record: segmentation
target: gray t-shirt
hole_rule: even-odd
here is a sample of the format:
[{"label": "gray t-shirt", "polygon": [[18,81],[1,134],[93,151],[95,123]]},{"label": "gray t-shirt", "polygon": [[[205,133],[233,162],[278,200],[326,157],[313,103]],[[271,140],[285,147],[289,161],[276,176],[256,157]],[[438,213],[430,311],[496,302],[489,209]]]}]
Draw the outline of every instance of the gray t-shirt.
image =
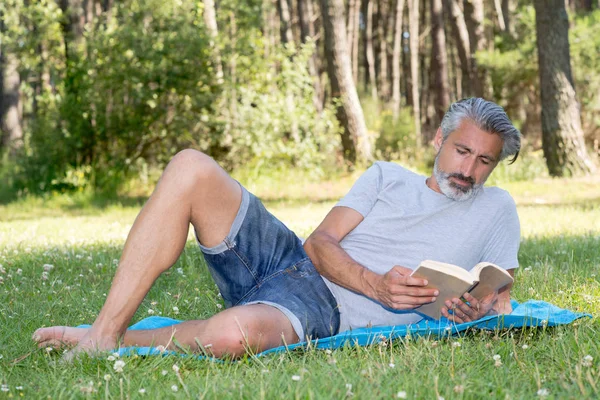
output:
[{"label": "gray t-shirt", "polygon": [[[360,177],[350,191],[336,206],[349,207],[359,212],[365,219],[341,241],[342,248],[358,263],[379,274],[384,274],[397,264],[414,270],[422,260],[428,259],[455,264],[469,270],[478,263],[484,261],[491,262],[507,269],[518,268],[517,254],[520,242],[520,226],[514,201],[506,191],[495,187],[486,187],[473,198],[463,202],[454,201],[426,186],[426,177],[414,173],[396,164],[385,162],[377,162]],[[338,302],[341,315],[340,331],[368,326],[412,324],[423,318],[415,312],[392,310],[367,297],[344,288],[323,278]]]}]

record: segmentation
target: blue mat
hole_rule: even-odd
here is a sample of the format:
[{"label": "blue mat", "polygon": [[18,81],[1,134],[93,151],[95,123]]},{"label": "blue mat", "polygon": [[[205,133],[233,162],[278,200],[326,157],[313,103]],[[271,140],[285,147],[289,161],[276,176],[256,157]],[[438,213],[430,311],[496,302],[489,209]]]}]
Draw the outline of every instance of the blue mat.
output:
[{"label": "blue mat", "polygon": [[[383,340],[389,340],[410,335],[443,337],[457,334],[471,328],[491,330],[527,327],[539,327],[569,324],[578,319],[592,316],[587,313],[578,313],[563,309],[544,301],[530,300],[524,303],[520,304],[513,300],[513,311],[510,315],[488,316],[473,322],[456,324],[443,318],[439,321],[425,320],[413,325],[383,326],[357,329],[343,332],[333,336],[307,342],[302,342],[287,346],[278,347],[262,352],[257,356],[301,348],[333,349],[348,345],[364,346],[377,343]],[[131,326],[129,329],[152,329],[175,325],[182,321],[169,318],[153,316],[144,319]],[[162,350],[155,347],[128,347],[119,349],[119,355],[147,355],[174,354],[176,353]]]}]

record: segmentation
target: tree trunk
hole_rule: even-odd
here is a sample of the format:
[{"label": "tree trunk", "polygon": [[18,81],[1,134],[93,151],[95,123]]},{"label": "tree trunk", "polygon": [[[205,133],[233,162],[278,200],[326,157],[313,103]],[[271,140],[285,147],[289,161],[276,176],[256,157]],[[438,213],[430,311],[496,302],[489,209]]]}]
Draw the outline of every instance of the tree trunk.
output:
[{"label": "tree trunk", "polygon": [[219,83],[222,83],[224,79],[221,55],[217,44],[218,38],[218,28],[214,0],[203,0],[204,6],[203,18],[210,37],[210,45],[213,57],[213,62],[215,67],[217,79]]},{"label": "tree trunk", "polygon": [[351,50],[352,68],[355,85],[358,83],[358,64],[360,29],[359,25],[360,23],[360,14],[361,0],[355,0],[354,9],[354,18],[353,22],[354,26],[353,32],[353,36],[352,41],[348,44],[351,44]]},{"label": "tree trunk", "polygon": [[570,176],[594,171],[595,167],[588,155],[584,142],[580,116],[580,109],[576,97],[571,71],[568,35],[569,22],[564,0],[535,0],[534,5],[536,13],[536,28],[538,55],[542,112],[542,134],[543,150],[550,176]]},{"label": "tree trunk", "polygon": [[393,79],[392,90],[392,111],[395,120],[398,117],[400,109],[401,97],[400,83],[401,67],[402,37],[402,33],[403,13],[405,0],[397,0],[395,18],[393,50],[392,65],[392,75]]},{"label": "tree trunk", "polygon": [[410,60],[411,80],[412,106],[413,110],[415,143],[417,147],[421,147],[422,141],[421,134],[420,111],[419,84],[419,0],[408,0],[409,22],[409,32]]},{"label": "tree trunk", "polygon": [[11,153],[22,146],[23,142],[23,133],[21,121],[20,96],[19,90],[20,82],[20,78],[18,70],[18,60],[10,54],[6,54],[4,48],[0,48],[0,88],[2,91],[0,94],[0,149],[8,148]]},{"label": "tree trunk", "polygon": [[285,44],[293,42],[293,36],[291,26],[290,8],[289,5],[288,0],[277,0],[277,8],[280,19],[280,27],[281,43]]},{"label": "tree trunk", "polygon": [[320,0],[321,9],[325,35],[325,47],[328,63],[328,73],[331,85],[332,97],[340,99],[342,103],[338,105],[336,115],[343,129],[342,136],[342,143],[345,159],[352,163],[358,161],[363,162],[372,159],[372,152],[363,113],[354,83],[351,68],[351,62],[348,52],[344,16],[344,7],[343,0]]},{"label": "tree trunk", "polygon": [[374,0],[366,0],[367,6],[367,19],[365,28],[366,34],[366,58],[368,66],[368,72],[369,84],[371,88],[371,95],[374,100],[378,99],[377,83],[375,61],[375,54],[373,44],[373,16]]},{"label": "tree trunk", "polygon": [[443,9],[442,0],[430,0],[431,6],[432,46],[431,67],[433,74],[433,78],[431,84],[431,88],[434,95],[434,103],[436,119],[433,125],[438,126],[450,104],[448,78],[448,72],[446,46],[446,39],[444,30]]},{"label": "tree trunk", "polygon": [[[306,43],[308,39],[314,40],[315,34],[313,18],[312,0],[297,0],[298,14],[300,29],[301,42]],[[321,112],[323,108],[323,92],[321,80],[319,74],[319,68],[317,56],[317,48],[316,44],[313,53],[308,61],[308,66],[313,82],[314,91],[313,98],[313,103],[316,109]]]},{"label": "tree trunk", "polygon": [[388,61],[388,44],[385,26],[386,16],[388,12],[387,2],[384,0],[378,0],[377,9],[377,39],[379,43],[378,62],[378,73],[379,93],[383,101],[386,102],[390,100],[390,86],[388,68],[389,70]]},{"label": "tree trunk", "polygon": [[464,2],[464,9],[465,20],[469,34],[472,82],[474,95],[478,97],[487,97],[486,82],[487,78],[485,70],[479,68],[476,58],[476,52],[486,50],[486,41],[484,29],[484,11],[483,0],[470,0]]},{"label": "tree trunk", "polygon": [[468,31],[464,17],[464,15],[456,0],[448,0],[445,2],[450,20],[457,52],[460,61],[460,65],[462,73],[460,77],[462,84],[462,96],[473,95],[473,87],[471,81],[472,76],[471,59],[471,51]]}]

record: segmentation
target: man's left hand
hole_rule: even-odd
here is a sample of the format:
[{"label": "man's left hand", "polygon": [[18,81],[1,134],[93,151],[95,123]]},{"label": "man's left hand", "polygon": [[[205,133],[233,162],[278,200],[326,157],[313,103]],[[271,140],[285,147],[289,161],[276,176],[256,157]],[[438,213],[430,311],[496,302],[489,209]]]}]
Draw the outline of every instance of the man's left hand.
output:
[{"label": "man's left hand", "polygon": [[463,297],[467,302],[457,298],[454,298],[445,302],[445,307],[443,307],[441,311],[443,316],[449,320],[458,323],[462,323],[477,320],[488,314],[493,308],[498,298],[498,292],[494,292],[479,300],[468,293],[464,293]]}]

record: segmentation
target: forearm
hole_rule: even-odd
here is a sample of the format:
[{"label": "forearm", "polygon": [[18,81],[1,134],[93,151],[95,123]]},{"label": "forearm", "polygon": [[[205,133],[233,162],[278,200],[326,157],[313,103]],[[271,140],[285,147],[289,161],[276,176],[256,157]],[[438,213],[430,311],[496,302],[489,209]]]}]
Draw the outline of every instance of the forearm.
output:
[{"label": "forearm", "polygon": [[322,232],[316,231],[305,241],[304,248],[319,273],[329,280],[343,287],[371,298],[375,298],[375,288],[377,280],[382,278],[380,275],[368,269],[355,261],[346,253],[337,240],[326,233]]}]

